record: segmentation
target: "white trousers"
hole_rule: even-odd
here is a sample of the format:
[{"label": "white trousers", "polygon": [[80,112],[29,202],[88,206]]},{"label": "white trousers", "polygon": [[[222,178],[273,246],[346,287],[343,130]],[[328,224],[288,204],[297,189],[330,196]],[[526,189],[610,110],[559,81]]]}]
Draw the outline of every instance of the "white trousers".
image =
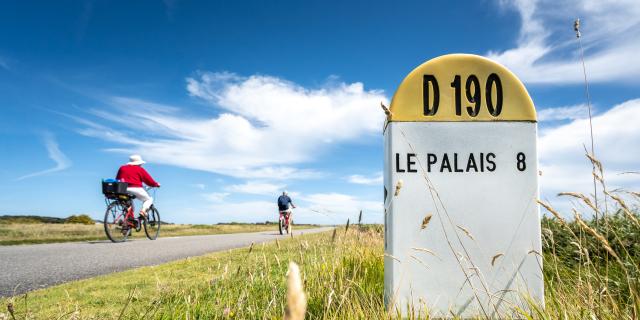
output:
[{"label": "white trousers", "polygon": [[142,209],[145,213],[153,203],[153,198],[149,196],[149,195],[145,189],[140,187],[128,187],[126,192],[129,192],[135,195],[137,199],[141,201],[142,203]]}]

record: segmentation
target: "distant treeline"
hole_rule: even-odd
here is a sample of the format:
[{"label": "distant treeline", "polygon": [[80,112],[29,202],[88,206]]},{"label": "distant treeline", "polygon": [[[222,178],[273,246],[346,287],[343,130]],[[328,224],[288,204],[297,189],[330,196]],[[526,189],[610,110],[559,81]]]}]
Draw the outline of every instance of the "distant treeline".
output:
[{"label": "distant treeline", "polygon": [[93,224],[97,222],[89,216],[85,214],[80,215],[73,215],[66,218],[50,217],[45,216],[27,215],[6,215],[0,216],[0,224],[36,224],[40,223],[53,224],[74,223],[79,224]]},{"label": "distant treeline", "polygon": [[[87,224],[102,223],[102,220],[95,220],[85,214],[74,215],[64,218],[30,215],[4,215],[0,216],[0,224],[33,224],[42,223],[53,224],[74,223]],[[220,222],[215,225],[278,225],[277,221],[266,221],[264,222],[249,223],[233,222]],[[312,226],[315,224],[295,224],[302,226]],[[172,225],[173,223],[162,221],[162,224],[167,224]],[[201,225],[206,226],[206,223]]]}]

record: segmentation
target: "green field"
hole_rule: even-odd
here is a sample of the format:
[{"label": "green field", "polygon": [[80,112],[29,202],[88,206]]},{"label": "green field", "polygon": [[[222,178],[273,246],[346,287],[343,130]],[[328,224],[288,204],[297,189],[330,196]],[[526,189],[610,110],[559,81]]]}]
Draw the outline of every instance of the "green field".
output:
[{"label": "green field", "polygon": [[[385,310],[383,300],[383,241],[382,226],[339,228],[335,234],[331,232],[303,236],[242,249],[227,251],[151,267],[147,267],[65,284],[0,301],[4,305],[12,304],[17,319],[54,319],[59,318],[90,319],[281,319],[285,311],[287,298],[286,277],[288,261],[299,263],[307,300],[306,319],[384,319],[397,317]],[[638,319],[640,308],[640,227],[638,215],[619,211],[596,224],[592,221],[567,221],[556,218],[543,218],[543,246],[546,304],[545,309],[522,297],[522,304],[502,316],[506,318],[531,319]],[[415,313],[411,318],[427,318]]]},{"label": "green field", "polygon": [[[80,224],[58,223],[42,223],[31,220],[20,219],[10,222],[0,223],[0,245],[30,244],[60,242],[102,240],[107,240],[102,224],[94,224],[90,225]],[[275,224],[243,224],[236,223],[232,224],[201,225],[179,224],[164,224],[161,228],[160,237],[200,235],[238,233],[249,232],[270,231],[277,230],[278,226]],[[133,232],[132,238],[141,238],[145,237],[144,232]],[[309,225],[295,225],[295,229],[314,227]]]}]

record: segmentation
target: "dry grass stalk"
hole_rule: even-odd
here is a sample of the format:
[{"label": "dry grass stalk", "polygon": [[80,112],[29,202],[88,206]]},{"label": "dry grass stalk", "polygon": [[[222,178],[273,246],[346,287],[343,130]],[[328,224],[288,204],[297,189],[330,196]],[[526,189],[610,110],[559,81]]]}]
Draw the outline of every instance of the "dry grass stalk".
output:
[{"label": "dry grass stalk", "polygon": [[635,223],[640,226],[640,222],[638,220],[631,212],[629,208],[623,200],[619,197],[612,194],[607,191],[605,191],[606,196],[607,195],[617,202],[621,207],[624,213]]},{"label": "dry grass stalk", "polygon": [[362,219],[362,215],[363,211],[361,210],[360,209],[358,220],[358,225],[361,225]]},{"label": "dry grass stalk", "polygon": [[604,180],[603,179],[598,173],[594,172],[592,172],[593,177],[599,182],[602,184],[604,184]]},{"label": "dry grass stalk", "polygon": [[564,225],[567,226],[567,224],[565,220],[561,217],[559,213],[555,210],[548,204],[540,200],[536,200],[538,204],[539,203],[542,206],[555,217]]},{"label": "dry grass stalk", "polygon": [[421,229],[425,229],[429,223],[432,217],[432,214],[428,213],[423,220],[421,225]]},{"label": "dry grass stalk", "polygon": [[278,249],[282,248],[281,247],[279,241],[276,239],[275,241]]},{"label": "dry grass stalk", "polygon": [[284,317],[285,320],[299,320],[304,319],[306,310],[307,302],[303,287],[299,268],[297,264],[290,261],[287,279],[287,305]]},{"label": "dry grass stalk", "polygon": [[[577,236],[570,227],[566,221],[566,220],[561,217],[559,213],[548,204],[543,202],[539,200],[535,200],[555,217],[561,224],[563,226],[576,238],[577,238]],[[547,229],[542,231],[547,231],[551,234],[551,230]],[[550,238],[553,239],[553,237]]]},{"label": "dry grass stalk", "polygon": [[503,253],[499,253],[493,256],[491,261],[491,265],[494,266],[496,260],[504,255]]},{"label": "dry grass stalk", "polygon": [[459,225],[456,225],[456,227],[463,231],[468,237],[475,241],[475,240],[472,234],[465,228]]},{"label": "dry grass stalk", "polygon": [[274,254],[274,256],[276,260],[278,266],[280,267],[280,263],[281,265],[280,261],[279,256],[278,258],[277,254]]},{"label": "dry grass stalk", "polygon": [[333,230],[332,239],[331,237],[331,242],[334,243],[336,238],[337,233],[337,229],[335,227]]},{"label": "dry grass stalk", "polygon": [[348,219],[346,225],[345,230],[345,234],[348,232],[350,224],[350,219]]},{"label": "dry grass stalk", "polygon": [[569,196],[580,199],[581,200],[597,213],[599,211],[595,206],[591,200],[584,195],[580,193],[574,192],[562,192],[557,195],[559,196]]},{"label": "dry grass stalk", "polygon": [[386,116],[386,120],[389,121],[391,119],[392,113],[388,107],[383,104],[385,103],[381,102],[380,105]]},{"label": "dry grass stalk", "polygon": [[399,179],[397,182],[395,189],[394,196],[398,196],[403,185],[403,180]]},{"label": "dry grass stalk", "polygon": [[436,257],[438,256],[433,252],[433,251],[429,249],[416,247],[412,247],[412,250],[414,250],[422,252],[428,253]]},{"label": "dry grass stalk", "polygon": [[248,253],[249,255],[252,251],[254,246],[254,242],[252,242],[249,249]]},{"label": "dry grass stalk", "polygon": [[427,265],[422,261],[415,256],[414,255],[410,255],[410,257],[419,263],[423,266],[428,269],[430,269],[428,265]]},{"label": "dry grass stalk", "polygon": [[609,243],[606,238],[599,233],[594,229],[588,226],[581,217],[581,215],[573,208],[575,218],[579,225],[598,240],[609,254],[618,260],[618,262],[622,263],[619,257],[611,247]]},{"label": "dry grass stalk", "polygon": [[587,153],[586,152],[586,157],[590,160],[593,165],[597,167],[599,172],[601,173],[603,172],[603,168],[602,163],[593,156],[591,154]]},{"label": "dry grass stalk", "polygon": [[13,320],[17,319],[16,318],[14,312],[15,312],[13,304],[11,302],[7,304],[7,310],[11,316]]},{"label": "dry grass stalk", "polygon": [[383,255],[391,258],[397,261],[397,262],[401,262],[401,260],[394,256],[386,253]]}]

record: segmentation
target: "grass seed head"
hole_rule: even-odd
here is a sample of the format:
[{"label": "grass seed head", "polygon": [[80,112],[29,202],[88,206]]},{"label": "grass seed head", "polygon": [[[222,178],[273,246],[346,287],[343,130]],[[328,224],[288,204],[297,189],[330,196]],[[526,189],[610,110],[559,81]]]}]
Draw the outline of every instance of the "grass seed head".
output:
[{"label": "grass seed head", "polygon": [[425,229],[429,223],[432,217],[432,214],[428,213],[423,220],[421,225],[421,229]]},{"label": "grass seed head", "polygon": [[492,257],[491,265],[494,266],[494,265],[496,261],[496,260],[504,255],[503,253],[498,253]]},{"label": "grass seed head", "polygon": [[581,200],[588,206],[596,212],[600,212],[599,211],[595,206],[591,200],[584,195],[580,193],[574,192],[561,192],[557,194],[560,196],[569,196],[580,199]]},{"label": "grass seed head", "polygon": [[287,305],[284,318],[286,320],[297,320],[304,319],[307,303],[300,274],[299,268],[297,264],[290,261],[287,279]]},{"label": "grass seed head", "polygon": [[7,310],[13,319],[15,319],[15,315],[14,312],[15,312],[14,308],[13,303],[11,303],[11,302],[7,304]]},{"label": "grass seed head", "polygon": [[573,208],[575,218],[579,225],[598,240],[602,244],[603,248],[617,260],[620,262],[621,261],[619,257],[612,248],[606,238],[595,230],[587,225],[581,217],[581,215]]},{"label": "grass seed head", "polygon": [[394,196],[398,196],[403,185],[403,180],[401,179],[400,178],[397,182],[395,189]]},{"label": "grass seed head", "polygon": [[459,225],[456,225],[457,227],[458,228],[464,232],[468,237],[475,241],[475,239],[471,233],[465,228]]}]

